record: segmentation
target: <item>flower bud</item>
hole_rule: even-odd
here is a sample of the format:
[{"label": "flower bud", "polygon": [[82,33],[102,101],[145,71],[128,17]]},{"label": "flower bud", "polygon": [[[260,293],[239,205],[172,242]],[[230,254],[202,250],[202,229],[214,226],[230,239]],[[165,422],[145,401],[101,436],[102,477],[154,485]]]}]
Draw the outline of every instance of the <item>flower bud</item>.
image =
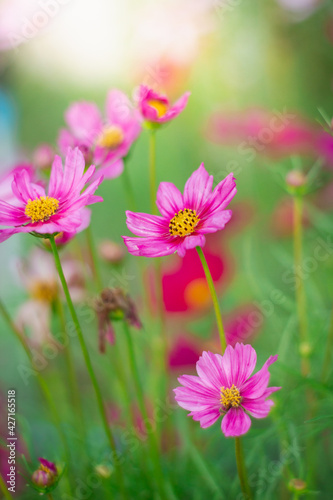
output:
[{"label": "flower bud", "polygon": [[302,491],[306,489],[306,484],[303,480],[296,478],[292,478],[294,479],[291,479],[288,485],[290,490],[293,491],[298,492]]},{"label": "flower bud", "polygon": [[48,461],[47,459],[39,458],[40,465],[38,469],[33,473],[32,478],[32,482],[37,486],[41,488],[45,488],[51,486],[55,481],[57,479],[58,473],[57,469],[54,463]]},{"label": "flower bud", "polygon": [[110,240],[105,240],[100,243],[99,248],[99,254],[102,259],[109,263],[113,264],[117,264],[121,262],[124,258],[125,254],[124,248],[120,245]]},{"label": "flower bud", "polygon": [[111,466],[103,464],[99,464],[95,466],[95,470],[98,475],[104,478],[109,478],[111,475],[113,470]]},{"label": "flower bud", "polygon": [[33,156],[33,162],[37,169],[41,169],[41,170],[50,168],[52,164],[54,157],[54,152],[52,148],[49,144],[40,144],[35,150]]},{"label": "flower bud", "polygon": [[297,188],[301,187],[305,185],[307,181],[306,175],[300,170],[292,170],[287,174],[286,178],[286,182],[289,188]]}]

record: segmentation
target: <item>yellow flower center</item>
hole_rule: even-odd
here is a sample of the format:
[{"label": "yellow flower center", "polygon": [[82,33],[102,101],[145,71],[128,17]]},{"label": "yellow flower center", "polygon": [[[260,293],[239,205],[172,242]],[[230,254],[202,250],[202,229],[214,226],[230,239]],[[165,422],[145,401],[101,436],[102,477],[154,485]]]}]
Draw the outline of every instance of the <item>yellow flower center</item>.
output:
[{"label": "yellow flower center", "polygon": [[184,210],[180,210],[171,220],[169,224],[169,231],[172,236],[179,236],[183,237],[189,235],[194,232],[196,227],[200,220],[196,215],[196,212],[197,211],[185,208]]},{"label": "yellow flower center", "polygon": [[157,112],[158,119],[165,115],[168,110],[168,108],[167,104],[163,102],[158,100],[153,99],[147,101],[149,105],[150,106],[154,108]]},{"label": "yellow flower center", "polygon": [[115,149],[123,142],[124,138],[124,134],[121,128],[115,125],[110,125],[112,126],[105,127],[103,131],[98,140],[98,145],[101,147],[109,149]]},{"label": "yellow flower center", "polygon": [[240,395],[239,389],[233,384],[231,388],[229,388],[221,387],[221,397],[220,402],[227,410],[231,407],[235,408],[240,406],[242,399]]},{"label": "yellow flower center", "polygon": [[41,196],[41,197],[33,200],[29,199],[25,209],[25,215],[31,218],[32,223],[39,222],[44,222],[48,220],[51,216],[55,214],[59,206],[59,202],[57,199],[47,196]]},{"label": "yellow flower center", "polygon": [[32,297],[37,300],[50,303],[56,298],[57,294],[57,287],[56,283],[41,281],[36,281],[31,285],[30,292]]}]

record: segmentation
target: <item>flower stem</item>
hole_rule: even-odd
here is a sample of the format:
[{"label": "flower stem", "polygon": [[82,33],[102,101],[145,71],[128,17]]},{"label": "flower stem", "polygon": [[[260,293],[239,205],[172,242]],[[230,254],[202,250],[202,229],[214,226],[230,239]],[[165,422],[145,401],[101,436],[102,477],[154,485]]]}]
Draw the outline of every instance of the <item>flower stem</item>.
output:
[{"label": "flower stem", "polygon": [[48,495],[49,500],[54,500],[53,496],[50,492]]},{"label": "flower stem", "polygon": [[93,235],[90,226],[88,226],[86,230],[86,236],[90,259],[92,267],[93,275],[94,277],[97,290],[100,291],[103,289],[103,286],[98,262],[96,248],[94,242]]},{"label": "flower stem", "polygon": [[[296,296],[297,310],[299,323],[300,343],[301,365],[302,375],[306,376],[310,373],[309,357],[308,359],[310,345],[309,344],[307,317],[307,308],[305,291],[303,278],[301,276],[298,283],[296,286]],[[294,264],[296,270],[302,267],[302,227],[303,205],[303,198],[299,195],[295,195],[294,198],[293,223],[294,249]]]},{"label": "flower stem", "polygon": [[204,270],[207,282],[209,288],[213,303],[216,318],[221,345],[222,353],[226,350],[226,339],[224,330],[223,325],[221,312],[216,292],[211,274],[205,257],[203,251],[201,247],[197,246],[196,248]]},{"label": "flower stem", "polygon": [[155,468],[156,478],[159,485],[160,495],[162,499],[168,498],[165,491],[164,476],[161,465],[157,441],[155,436],[149,428],[147,424],[149,421],[148,413],[144,399],[144,395],[141,384],[139,372],[136,361],[135,352],[130,330],[126,320],[123,324],[126,340],[130,367],[134,383],[140,411],[143,417],[146,432],[149,443],[152,462]]},{"label": "flower stem", "polygon": [[50,236],[50,241],[56,267],[65,295],[72,319],[74,323],[87,369],[95,392],[99,410],[102,420],[105,433],[113,454],[115,470],[120,488],[124,498],[126,498],[124,487],[124,481],[122,471],[118,462],[116,446],[113,435],[109,426],[103,401],[102,394],[95,375],[90,358],[88,350],[86,346],[80,324],[71,298],[63,271],[54,237],[55,236]]},{"label": "flower stem", "polygon": [[66,320],[63,305],[58,295],[56,301],[56,306],[60,321],[62,331],[65,336],[65,340],[64,351],[70,390],[70,395],[76,409],[76,412],[80,422],[82,434],[84,433],[85,427],[82,408],[80,396],[80,392],[75,370],[74,362],[73,361],[70,343],[66,328]]},{"label": "flower stem", "polygon": [[4,497],[8,500],[13,500],[13,497],[8,490],[4,481],[4,480],[1,473],[0,476],[0,488],[3,493]]},{"label": "flower stem", "polygon": [[2,315],[6,321],[12,331],[21,344],[29,360],[32,367],[33,371],[36,376],[42,393],[49,407],[50,413],[57,427],[61,440],[63,444],[67,459],[68,462],[70,454],[68,443],[64,433],[61,427],[61,419],[58,412],[57,408],[53,401],[52,397],[46,382],[36,367],[35,367],[33,358],[29,347],[26,339],[22,333],[17,329],[8,312],[1,300],[0,301],[0,311]]},{"label": "flower stem", "polygon": [[327,345],[325,353],[325,356],[322,368],[321,379],[323,383],[325,383],[329,374],[329,372],[331,368],[331,364],[333,348],[333,308],[332,310],[327,341]]},{"label": "flower stem", "polygon": [[252,493],[248,483],[247,475],[246,471],[242,445],[240,437],[235,437],[235,445],[236,459],[237,467],[241,488],[245,498],[248,500],[252,500]]},{"label": "flower stem", "polygon": [[131,211],[138,212],[134,193],[131,181],[128,170],[127,163],[124,158],[124,170],[122,174],[122,176],[124,187],[125,194],[127,198],[127,200],[128,206]]},{"label": "flower stem", "polygon": [[151,214],[157,214],[156,199],[157,186],[156,173],[156,134],[155,130],[151,130],[149,136],[149,172],[150,186],[150,190]]}]

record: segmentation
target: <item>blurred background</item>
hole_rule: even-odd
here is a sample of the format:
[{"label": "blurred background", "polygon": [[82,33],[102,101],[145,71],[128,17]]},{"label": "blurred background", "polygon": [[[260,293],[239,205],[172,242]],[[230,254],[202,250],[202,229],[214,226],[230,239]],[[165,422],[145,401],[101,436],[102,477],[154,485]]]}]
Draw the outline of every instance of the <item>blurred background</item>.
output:
[{"label": "blurred background", "polygon": [[[276,368],[276,386],[284,380],[289,390],[282,395],[273,426],[268,429],[260,422],[246,444],[248,450],[253,447],[262,425],[273,462],[281,456],[275,440],[276,425],[285,418],[282,432],[287,448],[302,440],[303,433],[326,432],[332,423],[323,417],[316,425],[304,424],[302,410],[294,405],[292,418],[287,410],[301,383],[287,368],[298,370],[297,319],[294,301],[294,284],[299,277],[293,268],[292,239],[292,200],[286,189],[285,178],[290,170],[299,169],[311,177],[312,186],[304,210],[305,254],[312,258],[321,238],[326,259],[306,264],[299,272],[304,274],[310,315],[309,326],[314,346],[313,377],[320,377],[333,297],[333,263],[331,247],[333,196],[333,139],[322,116],[332,117],[333,65],[333,6],[329,0],[161,0],[157,2],[128,0],[0,0],[0,176],[15,165],[32,162],[37,145],[48,143],[56,152],[59,129],[65,127],[64,112],[73,101],[95,101],[103,111],[108,90],[117,87],[131,96],[140,83],[162,90],[174,101],[188,89],[192,93],[185,112],[157,133],[157,181],[170,181],[182,189],[187,178],[203,162],[216,183],[233,171],[237,180],[238,193],[232,204],[234,215],[226,230],[208,239],[206,250],[220,295],[228,333],[231,339],[241,335],[258,347],[258,358],[261,363],[272,353],[280,354],[280,368]],[[190,252],[184,261],[175,256],[163,260],[163,289],[170,347],[169,363],[175,387],[177,374],[186,368],[190,371],[203,348],[218,349],[217,333],[202,277],[191,274],[197,259]],[[20,427],[26,431],[30,457],[34,457],[47,435],[50,449],[58,449],[56,434],[40,411],[40,403],[34,387],[24,385],[16,368],[25,356],[0,319],[0,350],[2,390],[10,386],[21,388],[20,405],[25,408]],[[120,177],[103,183],[99,190],[105,201],[92,208],[92,228],[97,245],[107,239],[122,245],[121,235],[129,234],[125,223],[126,199]],[[36,241],[27,235],[19,235],[0,245],[1,272],[0,293],[14,317],[28,294],[18,270],[18,260],[28,255]],[[143,130],[129,159],[128,168],[140,211],[149,212],[148,191],[148,134]],[[137,267],[127,255],[117,272],[116,284],[126,284],[141,308],[140,281]],[[317,477],[318,498],[331,499],[328,472],[333,454],[327,444],[327,463]],[[215,467],[226,466],[213,444],[218,428],[204,431],[207,441],[200,446],[216,460]],[[281,471],[273,475],[258,498],[274,498],[276,484],[281,480]],[[57,375],[61,359],[45,370],[55,391],[63,391]],[[100,363],[95,327],[85,332],[95,363]],[[323,388],[319,411],[321,416],[332,414],[332,401]],[[293,477],[299,477],[303,468],[299,449],[290,466]],[[147,341],[138,332],[138,344],[147,347]],[[113,273],[105,260],[102,264],[105,273]],[[89,431],[92,442],[97,429],[93,425]],[[101,362],[101,369],[109,369],[105,356]],[[185,487],[182,498],[192,498]],[[236,498],[238,486],[235,482],[232,497]],[[197,439],[202,431],[196,425]],[[333,437],[325,434],[328,444]]]}]

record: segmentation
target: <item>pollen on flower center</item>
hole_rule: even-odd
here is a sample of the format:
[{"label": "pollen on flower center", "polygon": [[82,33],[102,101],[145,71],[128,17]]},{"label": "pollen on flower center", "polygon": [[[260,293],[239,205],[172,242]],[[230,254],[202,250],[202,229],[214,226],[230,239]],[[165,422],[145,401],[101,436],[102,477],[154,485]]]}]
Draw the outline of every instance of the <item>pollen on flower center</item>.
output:
[{"label": "pollen on flower center", "polygon": [[57,199],[47,196],[40,196],[42,197],[32,200],[30,198],[25,208],[25,215],[31,218],[32,223],[39,222],[44,222],[48,220],[51,216],[55,214],[59,206],[59,202]]},{"label": "pollen on flower center", "polygon": [[168,109],[168,108],[167,104],[159,100],[152,99],[147,101],[149,105],[150,106],[154,108],[157,112],[158,119],[165,115]]},{"label": "pollen on flower center", "polygon": [[200,220],[196,215],[196,211],[191,209],[185,208],[184,210],[180,210],[171,220],[169,224],[169,231],[172,236],[178,236],[183,237],[189,235],[194,232],[196,227]]},{"label": "pollen on flower center", "polygon": [[233,384],[230,388],[221,387],[221,394],[220,403],[225,407],[223,408],[230,409],[228,408],[233,407],[235,408],[240,406],[242,399],[240,395],[239,389]]},{"label": "pollen on flower center", "polygon": [[110,149],[114,149],[116,148],[123,142],[124,138],[124,134],[121,128],[115,125],[110,125],[112,126],[105,127],[100,136],[98,140],[98,145],[104,148]]},{"label": "pollen on flower center", "polygon": [[31,296],[35,299],[40,301],[47,302],[51,303],[56,298],[57,294],[57,284],[54,282],[36,281],[31,285],[30,290]]}]

